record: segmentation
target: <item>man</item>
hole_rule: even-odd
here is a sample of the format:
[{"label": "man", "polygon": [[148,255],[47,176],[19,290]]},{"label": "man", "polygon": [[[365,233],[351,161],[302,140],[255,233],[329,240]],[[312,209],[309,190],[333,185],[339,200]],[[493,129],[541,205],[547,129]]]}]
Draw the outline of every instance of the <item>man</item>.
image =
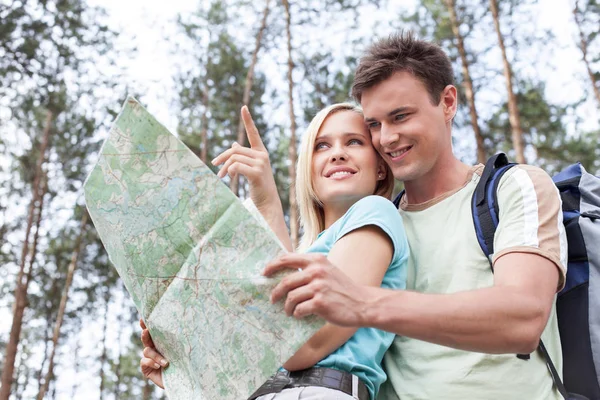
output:
[{"label": "man", "polygon": [[[451,140],[452,121],[457,108],[457,95],[450,61],[443,51],[434,44],[414,39],[411,35],[394,35],[372,45],[357,67],[352,95],[360,102],[376,148],[390,166],[396,179],[403,181],[406,189],[400,205],[411,249],[406,292],[356,285],[321,255],[289,254],[266,266],[265,276],[286,268],[303,270],[285,277],[272,293],[272,301],[284,300],[286,312],[298,318],[316,314],[335,324],[354,327],[369,326],[393,332],[399,335],[383,360],[389,379],[378,398],[386,399],[560,399],[541,354],[535,351],[541,336],[559,372],[563,366],[554,304],[555,294],[563,285],[566,271],[566,238],[563,230],[560,197],[549,176],[538,168],[523,165],[513,168],[504,175],[498,187],[500,222],[494,241],[493,272],[477,241],[471,214],[471,198],[483,167],[471,167],[459,161],[452,153]],[[530,360],[519,359],[516,354],[530,354]]]}]

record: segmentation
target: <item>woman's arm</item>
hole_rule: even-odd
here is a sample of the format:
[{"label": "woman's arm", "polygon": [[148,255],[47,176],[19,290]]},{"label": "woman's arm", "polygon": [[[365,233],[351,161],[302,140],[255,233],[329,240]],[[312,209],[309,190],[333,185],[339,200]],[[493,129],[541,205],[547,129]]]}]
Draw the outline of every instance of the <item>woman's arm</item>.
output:
[{"label": "woman's arm", "polygon": [[278,193],[269,159],[269,154],[261,139],[258,131],[246,106],[241,108],[241,115],[246,131],[250,147],[244,147],[235,142],[230,148],[212,160],[213,166],[224,164],[218,174],[221,179],[228,173],[232,179],[236,179],[239,173],[248,179],[250,186],[250,197],[258,210],[288,251],[293,251],[291,240],[285,223],[283,209]]},{"label": "woman's arm", "polygon": [[[392,242],[388,235],[375,225],[368,225],[348,233],[335,243],[327,258],[354,281],[363,285],[379,287],[391,262],[394,250]],[[341,346],[356,332],[357,328],[346,328],[327,323],[304,344],[283,366],[288,370],[294,371],[311,367]],[[355,293],[345,293],[349,300]],[[341,300],[339,306],[344,308],[346,302]],[[297,297],[303,296],[300,293]]]}]

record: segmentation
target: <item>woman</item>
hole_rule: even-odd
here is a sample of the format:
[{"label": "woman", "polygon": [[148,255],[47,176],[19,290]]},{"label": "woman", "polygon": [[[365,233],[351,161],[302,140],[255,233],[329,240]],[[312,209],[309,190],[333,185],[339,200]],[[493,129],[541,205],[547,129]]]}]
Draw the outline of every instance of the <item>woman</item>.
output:
[{"label": "woman", "polygon": [[[374,149],[360,109],[350,104],[343,103],[327,107],[315,116],[302,140],[297,166],[296,189],[301,223],[304,233],[300,246],[301,251],[323,254],[351,278],[364,284],[399,289],[405,288],[405,273],[408,248],[400,216],[389,199],[393,188],[393,175]],[[263,400],[282,399],[374,399],[382,382],[386,379],[381,363],[382,357],[394,338],[393,334],[370,328],[347,328],[326,324],[285,363],[282,368],[249,398]],[[251,190],[251,197],[267,221],[287,247],[292,248],[281,214],[281,205],[273,208],[273,196],[277,197],[268,156],[246,108],[242,112],[251,147],[234,146],[212,161],[216,165],[224,164],[218,176],[242,174],[248,178]],[[152,348],[148,333],[145,329],[141,337],[146,347],[141,364],[144,374],[158,384],[162,383],[157,362],[162,359]]]}]

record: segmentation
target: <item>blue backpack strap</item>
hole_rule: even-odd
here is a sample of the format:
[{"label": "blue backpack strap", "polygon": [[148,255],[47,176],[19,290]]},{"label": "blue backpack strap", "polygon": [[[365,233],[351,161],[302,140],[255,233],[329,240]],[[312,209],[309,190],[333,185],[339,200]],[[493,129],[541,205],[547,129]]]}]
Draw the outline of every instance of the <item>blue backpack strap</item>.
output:
[{"label": "blue backpack strap", "polygon": [[403,190],[394,198],[393,203],[396,207],[397,208],[399,208],[400,203],[401,199],[405,192],[405,190]]},{"label": "blue backpack strap", "polygon": [[494,235],[499,222],[499,210],[497,198],[497,189],[503,174],[515,165],[515,163],[509,163],[505,153],[499,153],[488,159],[481,177],[472,198],[472,214],[478,242],[483,252],[490,261],[491,266],[491,256],[494,252]]},{"label": "blue backpack strap", "polygon": [[[493,269],[491,257],[494,252],[493,242],[495,233],[499,222],[499,209],[497,195],[497,191],[499,183],[503,175],[511,168],[517,164],[513,163],[509,163],[505,153],[498,153],[490,158],[486,163],[484,170],[472,198],[472,214],[477,238],[483,252],[489,261],[493,272]],[[565,399],[569,398],[567,391],[541,339],[538,348],[542,354],[550,371],[554,383],[561,394]],[[526,360],[530,358],[530,354],[517,354],[518,358]]]}]

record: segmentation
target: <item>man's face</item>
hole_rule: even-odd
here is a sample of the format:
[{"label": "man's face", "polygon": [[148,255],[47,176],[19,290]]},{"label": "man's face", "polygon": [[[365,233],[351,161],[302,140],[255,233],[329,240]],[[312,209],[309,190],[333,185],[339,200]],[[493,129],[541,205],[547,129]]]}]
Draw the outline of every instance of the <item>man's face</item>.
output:
[{"label": "man's face", "polygon": [[386,80],[363,92],[361,102],[367,125],[371,133],[373,145],[389,165],[396,179],[409,182],[427,175],[434,167],[442,154],[451,150],[451,138],[448,127],[455,110],[456,97],[448,99],[447,93],[443,93],[439,105],[433,105],[428,92],[423,83],[408,72],[397,72]]}]

